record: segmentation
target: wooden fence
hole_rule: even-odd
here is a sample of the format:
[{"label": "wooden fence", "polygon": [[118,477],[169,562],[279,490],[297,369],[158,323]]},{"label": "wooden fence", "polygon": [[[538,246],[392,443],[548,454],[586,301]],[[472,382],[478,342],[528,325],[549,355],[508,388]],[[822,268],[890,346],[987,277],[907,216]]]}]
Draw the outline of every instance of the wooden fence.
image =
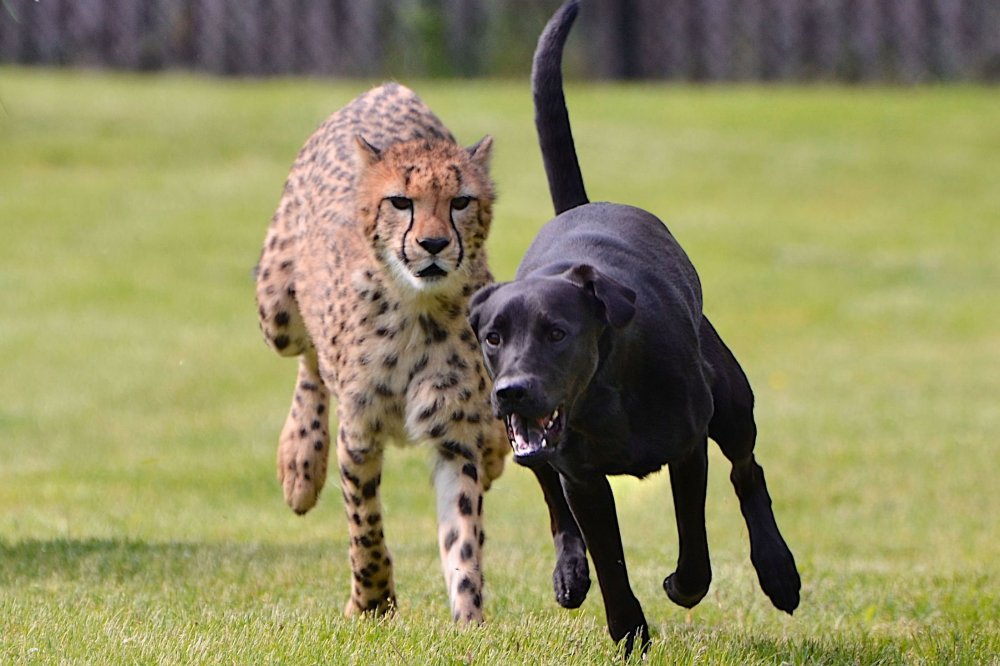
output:
[{"label": "wooden fence", "polygon": [[[181,68],[231,75],[436,76],[525,75],[536,37],[558,0],[0,0],[0,63],[105,67],[135,70]],[[566,63],[572,75],[611,78],[662,78],[692,80],[981,81],[1000,81],[1000,0],[585,0],[577,34],[572,37]]]}]

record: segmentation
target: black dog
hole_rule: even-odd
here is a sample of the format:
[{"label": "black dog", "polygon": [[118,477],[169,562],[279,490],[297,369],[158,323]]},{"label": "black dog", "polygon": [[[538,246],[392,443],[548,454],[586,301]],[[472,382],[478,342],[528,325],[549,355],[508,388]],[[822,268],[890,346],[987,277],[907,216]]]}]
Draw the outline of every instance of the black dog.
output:
[{"label": "black dog", "polygon": [[557,601],[566,608],[580,606],[590,586],[585,549],[590,550],[604,599],[609,632],[615,641],[626,639],[626,653],[637,640],[644,648],[648,642],[648,625],[628,580],[614,502],[606,474],[626,474],[642,477],[668,464],[679,536],[677,569],[662,582],[669,599],[682,606],[693,607],[707,594],[711,574],[704,516],[708,437],[716,441],[732,464],[731,478],[749,531],[751,558],[762,588],[777,608],[791,613],[799,603],[800,580],[793,556],[777,528],[762,469],[753,456],[756,435],[751,388],[739,364],[703,313],[700,281],[687,256],[660,220],[639,208],[588,201],[576,156],[562,90],[561,52],[578,7],[572,0],[554,15],[540,38],[534,60],[533,85],[538,133],[557,217],[544,226],[521,261],[515,281],[482,288],[471,300],[470,319],[495,382],[492,398],[497,417],[505,419],[516,462],[530,466],[537,475],[550,510],[557,557],[554,579]]}]

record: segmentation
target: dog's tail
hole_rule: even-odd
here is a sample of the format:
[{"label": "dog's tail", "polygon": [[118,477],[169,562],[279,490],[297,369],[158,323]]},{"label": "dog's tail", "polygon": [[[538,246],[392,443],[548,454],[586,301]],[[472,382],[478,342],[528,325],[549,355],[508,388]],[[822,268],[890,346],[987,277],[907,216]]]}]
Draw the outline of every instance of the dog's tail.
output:
[{"label": "dog's tail", "polygon": [[536,127],[553,205],[557,214],[589,202],[583,180],[576,153],[567,109],[564,98],[561,65],[563,49],[571,27],[578,13],[578,0],[570,0],[561,6],[549,21],[539,39],[533,59],[532,80]]}]

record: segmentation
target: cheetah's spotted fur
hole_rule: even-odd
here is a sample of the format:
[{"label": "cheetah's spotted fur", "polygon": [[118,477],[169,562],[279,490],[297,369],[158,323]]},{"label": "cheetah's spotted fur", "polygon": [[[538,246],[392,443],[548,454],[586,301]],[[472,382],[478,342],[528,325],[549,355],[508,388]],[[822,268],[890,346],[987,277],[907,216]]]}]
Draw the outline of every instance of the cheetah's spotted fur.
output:
[{"label": "cheetah's spotted fur", "polygon": [[440,552],[454,619],[463,622],[481,622],[483,578],[481,568],[483,493],[502,470],[508,446],[500,425],[489,414],[489,381],[481,363],[478,345],[466,321],[467,298],[490,279],[483,245],[490,226],[494,193],[487,169],[492,139],[487,137],[468,150],[457,145],[446,128],[411,90],[391,83],[365,93],[328,118],[305,144],[290,172],[281,201],[268,230],[257,272],[257,296],[261,328],[268,343],[282,356],[299,356],[298,380],[278,448],[278,473],[287,503],[299,514],[314,506],[326,478],[329,448],[329,399],[337,398],[337,463],[348,520],[353,583],[346,613],[385,612],[395,603],[391,558],[384,539],[379,491],[384,445],[389,442],[429,441],[437,454],[433,477],[437,495]]}]

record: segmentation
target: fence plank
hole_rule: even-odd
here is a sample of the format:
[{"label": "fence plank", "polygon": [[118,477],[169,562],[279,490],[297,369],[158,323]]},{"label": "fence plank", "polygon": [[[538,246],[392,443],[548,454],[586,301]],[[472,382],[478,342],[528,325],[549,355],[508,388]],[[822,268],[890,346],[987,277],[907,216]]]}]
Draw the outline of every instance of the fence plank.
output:
[{"label": "fence plank", "polygon": [[882,16],[879,5],[879,0],[850,0],[844,6],[845,12],[843,20],[846,26],[843,64],[841,70],[843,78],[854,81],[870,81],[882,76]]},{"label": "fence plank", "polygon": [[199,68],[218,74],[224,73],[226,61],[225,0],[198,0],[194,5],[193,25],[195,46],[195,57]]},{"label": "fence plank", "polygon": [[983,29],[981,46],[980,77],[990,81],[1000,81],[1000,4],[994,0],[982,0],[982,23]]},{"label": "fence plank", "polygon": [[268,0],[263,3],[261,10],[262,14],[263,38],[261,42],[262,56],[262,72],[269,74],[289,74],[298,71],[296,56],[298,41],[296,29],[297,25],[296,15],[299,11],[298,4],[284,0]]},{"label": "fence plank", "polygon": [[668,46],[670,26],[670,17],[665,8],[666,3],[661,0],[633,0],[636,14],[635,25],[635,65],[639,76],[647,78],[661,78],[669,75],[670,67]]},{"label": "fence plank", "polygon": [[762,57],[761,76],[764,80],[787,80],[800,76],[802,71],[803,13],[799,3],[794,0],[767,0],[764,5],[763,28],[760,35]]},{"label": "fence plank", "polygon": [[1000,3],[995,0],[983,0],[983,31],[981,77],[990,81],[1000,81]]},{"label": "fence plank", "polygon": [[76,0],[68,3],[66,15],[66,28],[63,33],[64,45],[67,56],[67,62],[77,65],[98,66],[104,64],[105,57],[102,48],[103,16],[104,4],[103,0]]},{"label": "fence plank", "polygon": [[703,0],[702,4],[703,12],[703,34],[701,54],[702,68],[702,77],[708,80],[724,80],[730,77],[731,52],[730,48],[732,41],[729,18],[730,12],[729,0]]},{"label": "fence plank", "polygon": [[893,0],[890,5],[891,10],[893,30],[891,34],[897,77],[908,83],[914,83],[927,78],[926,64],[927,64],[925,35],[926,31],[925,18],[920,4],[910,0]]},{"label": "fence plank", "polygon": [[4,62],[20,62],[22,58],[22,48],[25,33],[23,4],[25,4],[24,0],[4,0],[4,4],[0,5],[0,59]]},{"label": "fence plank", "polygon": [[[338,4],[339,24],[338,32],[346,56],[341,65],[342,74],[370,77],[377,75],[381,64],[383,50],[379,32],[380,9],[376,1],[362,2],[343,2]],[[481,13],[469,0],[465,0],[453,16],[455,22],[452,26],[453,33],[462,35],[464,40],[453,57],[466,59],[470,69],[459,73],[472,75],[479,72],[480,60],[479,53]]]},{"label": "fence plank", "polygon": [[665,54],[667,75],[676,79],[690,79],[694,74],[695,69],[692,55],[694,51],[694,40],[691,26],[694,22],[692,18],[695,6],[694,0],[664,0],[662,8],[667,29],[665,35]]},{"label": "fence plank", "polygon": [[167,67],[194,66],[194,56],[193,29],[193,13],[192,2],[188,0],[161,0],[160,15],[167,23],[162,30],[164,34],[163,65]]},{"label": "fence plank", "polygon": [[61,41],[61,28],[60,15],[62,7],[60,0],[53,0],[45,3],[36,2],[28,5],[25,18],[32,27],[32,60],[41,63],[48,63],[55,64],[61,62],[62,56],[60,51]]},{"label": "fence plank", "polygon": [[244,75],[258,75],[263,74],[261,8],[260,0],[239,0],[235,2],[231,0],[226,5],[226,18],[228,50],[227,71]]},{"label": "fence plank", "polygon": [[594,41],[597,53],[602,53],[603,57],[592,60],[591,64],[600,76],[608,78],[631,78],[637,75],[635,48],[636,37],[633,33],[633,0],[595,0],[589,8],[592,14],[587,19],[590,30],[594,31]]},{"label": "fence plank", "polygon": [[[813,47],[808,55],[813,77],[823,79],[834,79],[838,73],[842,50],[843,28],[841,21],[841,0],[810,0],[807,11],[813,27],[812,34],[806,36],[805,42]],[[913,0],[902,0],[909,3]]]},{"label": "fence plank", "polygon": [[142,18],[142,4],[129,0],[115,0],[107,4],[105,16],[109,47],[108,56],[113,66],[126,69],[139,69],[141,64]]},{"label": "fence plank", "polygon": [[307,2],[300,15],[302,32],[303,59],[302,63],[304,72],[312,74],[329,74],[334,73],[335,49],[335,35],[333,27],[333,18],[332,5],[324,2]]},{"label": "fence plank", "polygon": [[930,57],[932,70],[937,77],[945,80],[963,78],[965,66],[961,45],[960,27],[964,0],[932,0],[930,7],[931,40],[932,44]]},{"label": "fence plank", "polygon": [[743,0],[737,11],[733,11],[730,20],[731,41],[730,54],[732,61],[729,69],[731,77],[735,80],[745,81],[758,79],[764,71],[763,62],[762,41],[767,32],[764,26],[765,9],[763,0]]}]

